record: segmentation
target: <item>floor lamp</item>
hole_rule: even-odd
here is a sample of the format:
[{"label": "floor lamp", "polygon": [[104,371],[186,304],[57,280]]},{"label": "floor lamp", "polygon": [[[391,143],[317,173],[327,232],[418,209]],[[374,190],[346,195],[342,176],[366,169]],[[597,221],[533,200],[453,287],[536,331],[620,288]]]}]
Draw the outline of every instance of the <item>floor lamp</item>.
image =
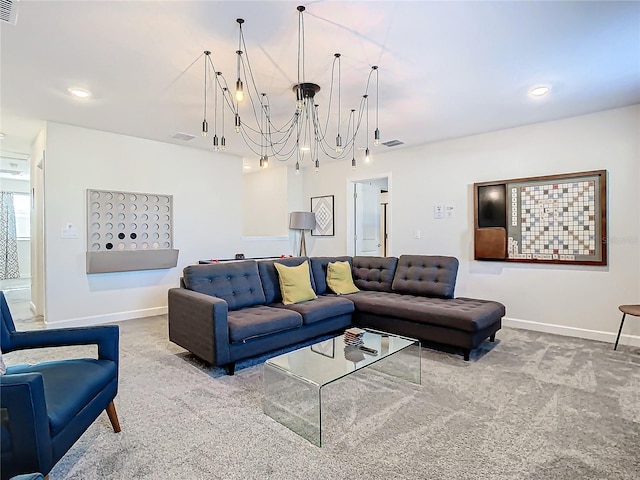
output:
[{"label": "floor lamp", "polygon": [[290,217],[290,229],[296,230],[300,230],[301,232],[299,256],[307,256],[305,237],[305,230],[311,230],[315,228],[316,222],[315,214],[311,212],[291,212]]}]

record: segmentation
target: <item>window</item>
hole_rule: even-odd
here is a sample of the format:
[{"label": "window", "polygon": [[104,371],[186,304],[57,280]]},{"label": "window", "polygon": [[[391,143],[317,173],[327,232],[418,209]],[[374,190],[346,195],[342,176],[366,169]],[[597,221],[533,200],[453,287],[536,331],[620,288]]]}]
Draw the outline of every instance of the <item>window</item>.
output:
[{"label": "window", "polygon": [[23,193],[14,193],[14,208],[16,219],[16,233],[18,238],[23,238],[30,239],[30,218],[31,198],[29,194]]}]

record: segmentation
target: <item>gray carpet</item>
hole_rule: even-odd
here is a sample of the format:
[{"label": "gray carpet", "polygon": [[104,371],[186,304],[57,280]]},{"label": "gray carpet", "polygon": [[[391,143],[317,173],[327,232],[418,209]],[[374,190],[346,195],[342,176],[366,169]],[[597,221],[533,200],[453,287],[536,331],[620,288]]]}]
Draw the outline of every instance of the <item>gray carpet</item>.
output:
[{"label": "gray carpet", "polygon": [[[168,341],[166,315],[121,323],[121,360],[120,391],[115,401],[123,432],[114,434],[104,413],[50,473],[50,479],[309,479],[640,479],[640,349],[623,346],[616,353],[609,344],[506,328],[498,332],[496,344],[487,343],[465,363],[460,355],[423,349],[422,385],[416,385],[367,369],[326,387],[323,417],[324,447],[316,447],[261,413],[261,359],[239,364],[235,377],[226,377],[220,369],[210,369]],[[51,358],[51,349],[8,354],[8,364]],[[86,347],[68,347],[79,355]]]}]

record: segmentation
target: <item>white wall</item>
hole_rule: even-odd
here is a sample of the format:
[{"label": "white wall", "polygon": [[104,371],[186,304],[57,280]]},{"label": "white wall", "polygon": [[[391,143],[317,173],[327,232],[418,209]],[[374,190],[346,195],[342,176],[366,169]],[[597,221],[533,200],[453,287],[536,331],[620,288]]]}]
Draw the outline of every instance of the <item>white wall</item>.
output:
[{"label": "white wall", "polygon": [[[432,144],[383,154],[385,147],[376,148],[372,165],[352,171],[346,162],[325,163],[320,172],[305,178],[305,200],[312,196],[335,195],[336,237],[312,237],[312,255],[339,255],[347,252],[347,219],[350,207],[346,185],[348,181],[379,177],[391,172],[389,188],[391,203],[391,255],[410,254],[438,254],[456,256],[460,261],[456,295],[499,300],[507,306],[507,324],[564,334],[613,341],[619,325],[618,305],[640,301],[640,121],[640,105]],[[586,171],[606,168],[609,173],[608,197],[609,263],[606,267],[539,265],[473,261],[473,183],[524,177]],[[433,218],[434,204],[455,204],[454,218],[439,221]],[[624,339],[640,344],[640,322],[628,322],[624,331],[636,337]],[[421,239],[414,239],[414,231],[420,229]]]},{"label": "white wall", "polygon": [[[49,122],[47,127],[44,181],[45,185],[46,285],[45,321],[49,324],[60,322],[89,323],[119,320],[166,312],[167,289],[177,285],[183,267],[205,258],[227,258],[237,252],[241,243],[242,219],[241,191],[242,187],[241,159],[227,155]],[[180,250],[178,266],[172,269],[87,275],[85,271],[86,233],[86,192],[88,188],[169,194],[173,195],[174,247]],[[79,235],[78,239],[61,239],[61,230],[68,222],[77,227]]]},{"label": "white wall", "polygon": [[243,174],[243,234],[246,238],[250,236],[267,237],[280,237],[288,235],[288,172],[286,166],[275,165],[262,170]]},{"label": "white wall", "polygon": [[30,187],[29,180],[25,180],[9,178],[0,178],[0,187],[2,191],[11,192],[26,193],[30,193]]}]

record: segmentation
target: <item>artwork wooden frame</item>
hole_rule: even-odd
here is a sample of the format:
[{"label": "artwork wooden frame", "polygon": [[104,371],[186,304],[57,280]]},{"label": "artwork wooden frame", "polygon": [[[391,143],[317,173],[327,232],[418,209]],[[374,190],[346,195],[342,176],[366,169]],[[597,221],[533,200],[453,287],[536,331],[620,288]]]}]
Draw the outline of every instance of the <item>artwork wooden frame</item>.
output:
[{"label": "artwork wooden frame", "polygon": [[603,266],[607,264],[607,170],[590,171],[488,182],[474,183],[474,258],[478,260]]},{"label": "artwork wooden frame", "polygon": [[311,231],[312,236],[335,236],[334,217],[334,195],[326,195],[328,196],[311,197],[311,211],[316,215],[316,225]]}]

